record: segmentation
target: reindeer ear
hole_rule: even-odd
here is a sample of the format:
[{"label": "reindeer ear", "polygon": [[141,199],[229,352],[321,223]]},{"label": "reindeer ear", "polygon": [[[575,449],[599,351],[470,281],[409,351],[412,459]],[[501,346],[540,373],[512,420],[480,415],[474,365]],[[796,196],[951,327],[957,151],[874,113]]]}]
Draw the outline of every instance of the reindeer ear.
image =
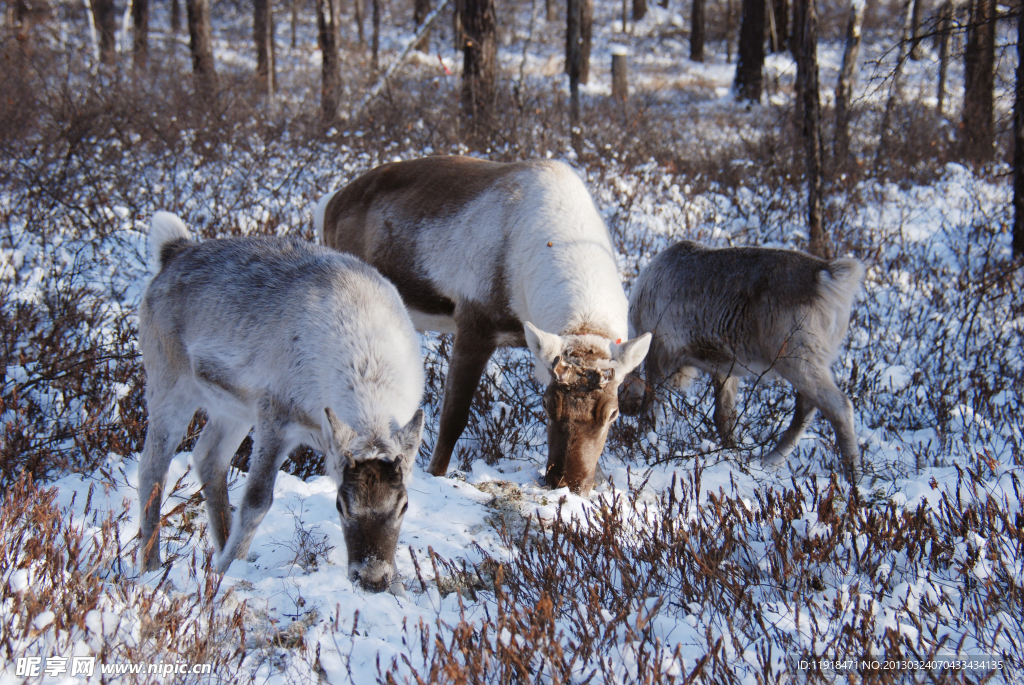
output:
[{"label": "reindeer ear", "polygon": [[424,413],[422,409],[418,409],[410,421],[403,427],[397,430],[394,434],[394,438],[399,444],[403,454],[411,454],[415,452],[419,446],[424,425]]},{"label": "reindeer ear", "polygon": [[622,378],[635,369],[641,363],[648,353],[652,337],[651,333],[647,333],[621,344],[612,344],[612,358],[616,363],[616,376]]},{"label": "reindeer ear", "polygon": [[408,480],[421,439],[424,425],[424,410],[419,409],[408,423],[394,432],[393,437],[399,445],[402,453],[395,458],[395,465],[401,474],[403,482]]},{"label": "reindeer ear", "polygon": [[524,332],[528,347],[534,356],[535,364],[535,376],[538,382],[547,385],[552,382],[551,368],[556,362],[556,358],[560,356],[564,347],[564,342],[560,336],[543,331],[529,322],[524,322]]},{"label": "reindeer ear", "polygon": [[329,407],[325,409],[327,423],[321,425],[325,441],[335,455],[345,457],[348,466],[352,467],[356,464],[349,447],[356,436],[356,432],[350,427],[339,419],[335,413]]},{"label": "reindeer ear", "polygon": [[529,322],[524,322],[524,332],[528,346],[532,353],[543,363],[548,366],[554,365],[556,359],[561,353],[564,346],[562,338],[556,334],[548,333],[538,328]]}]

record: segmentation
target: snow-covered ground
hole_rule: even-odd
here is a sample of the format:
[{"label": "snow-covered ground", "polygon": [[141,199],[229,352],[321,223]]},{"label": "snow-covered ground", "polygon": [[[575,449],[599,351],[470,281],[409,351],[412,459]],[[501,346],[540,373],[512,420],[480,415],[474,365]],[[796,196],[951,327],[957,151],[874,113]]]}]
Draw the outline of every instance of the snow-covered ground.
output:
[{"label": "snow-covered ground", "polygon": [[[786,651],[851,656],[831,651],[849,626],[867,635],[866,653],[885,654],[895,634],[918,649],[1020,660],[1024,639],[1020,605],[1024,566],[1020,527],[1024,308],[1020,274],[1008,269],[1010,191],[1003,168],[986,175],[949,163],[927,186],[867,180],[828,195],[833,242],[869,267],[836,373],[853,402],[867,472],[858,503],[837,496],[835,510],[851,516],[840,525],[824,492],[838,462],[828,424],[817,422],[785,468],[765,474],[754,459],[787,422],[794,402],[788,387],[759,383],[740,392],[740,449],[721,451],[711,424],[711,398],[704,383],[690,396],[674,396],[653,430],[637,436],[633,419],[622,419],[601,461],[602,480],[588,500],[539,485],[546,454],[543,414],[525,350],[500,350],[489,367],[483,395],[457,454],[464,470],[436,479],[417,467],[396,557],[405,593],[373,595],[352,587],[330,479],[279,474],[273,507],[258,530],[248,561],[236,561],[221,579],[204,568],[211,551],[187,451],[171,464],[164,539],[170,559],[163,572],[139,574],[133,562],[138,521],[136,455],[113,449],[95,472],[54,476],[53,520],[9,512],[0,555],[0,684],[23,682],[23,659],[81,656],[96,656],[98,663],[181,663],[201,634],[224,635],[208,647],[216,681],[364,683],[428,673],[436,638],[448,645],[461,627],[494,626],[505,606],[485,579],[470,587],[458,569],[542,566],[518,540],[527,517],[551,530],[556,518],[598,532],[608,516],[623,518],[622,536],[634,550],[669,518],[690,531],[728,537],[721,509],[735,506],[747,546],[716,561],[762,579],[737,597],[758,605],[759,628],[723,611],[713,599],[682,598],[688,561],[678,560],[648,595],[624,598],[629,612],[580,610],[589,597],[569,597],[559,608],[551,641],[571,651],[580,634],[612,625],[603,655],[572,666],[579,682],[596,668],[606,682],[632,682],[641,672],[688,676],[712,652],[725,659],[737,682],[756,682],[762,667],[784,671]],[[172,208],[206,236],[268,231],[309,236],[312,201],[379,162],[432,152],[400,144],[380,154],[346,143],[290,143],[286,137],[213,156],[161,153],[116,137],[95,147],[94,158],[72,159],[62,173],[86,179],[75,195],[46,203],[28,191],[0,190],[5,233],[0,248],[5,310],[50,306],[74,285],[81,306],[98,311],[85,335],[103,349],[131,350],[134,313],[146,277],[145,232],[152,211]],[[799,187],[729,186],[678,176],[653,161],[636,167],[580,164],[569,147],[522,153],[554,157],[575,164],[607,218],[627,287],[647,262],[676,237],[729,245],[805,246]],[[606,64],[612,43],[630,43],[636,90],[665,107],[694,108],[710,123],[682,133],[704,143],[744,137],[731,122],[717,128],[713,115],[744,116],[728,94],[734,67],[712,50],[704,66],[685,61],[686,40],[662,36],[684,19],[657,6],[629,37],[613,30],[616,5],[600,5],[593,64]],[[54,432],[96,420],[117,423],[142,384],[138,376],[112,381],[106,406],[97,407],[47,381],[47,370],[29,360],[41,340],[12,330],[2,396],[31,398],[39,414],[20,419],[14,404],[4,404],[3,424],[32,419]],[[500,54],[507,72],[539,81],[561,73],[555,27],[544,27],[537,4],[519,10]],[[823,569],[808,584],[771,584],[779,543],[821,554]],[[425,359],[432,366],[424,456],[432,447],[446,347],[443,338],[423,336]],[[95,604],[78,616],[61,613],[76,574],[97,579]],[[785,102],[793,62],[774,55],[767,66],[770,103]],[[66,567],[53,567],[32,546],[55,530]],[[70,666],[63,676],[40,676],[43,682],[136,682],[136,675],[71,676]],[[863,76],[857,90],[863,104],[884,101],[877,68]],[[219,32],[220,62],[249,68],[250,57]],[[898,537],[900,525],[915,532],[921,520],[935,526],[926,550]],[[841,50],[832,44],[822,47],[822,83],[833,83]],[[907,91],[932,80],[933,59],[908,67]],[[384,32],[384,61],[410,36],[411,26]],[[505,630],[476,636],[499,650],[526,639]],[[584,97],[598,98],[609,90],[608,74],[597,68]],[[551,662],[526,654],[541,683],[556,680]],[[316,53],[281,49],[287,59],[318,69]],[[625,581],[621,574],[602,589],[610,608]],[[889,48],[868,42],[862,57],[867,68]],[[642,645],[661,648],[656,666],[644,665]],[[762,126],[767,104],[751,113],[750,131]],[[447,80],[435,59],[414,65]],[[247,475],[234,472],[231,493],[236,501]],[[139,367],[110,358],[105,373]],[[447,47],[439,57],[453,71],[459,64]],[[78,444],[66,438],[56,447],[73,455]],[[1022,673],[1008,668],[999,677],[1008,682]],[[695,541],[687,559],[704,557]],[[132,169],[130,186],[116,169]]]}]

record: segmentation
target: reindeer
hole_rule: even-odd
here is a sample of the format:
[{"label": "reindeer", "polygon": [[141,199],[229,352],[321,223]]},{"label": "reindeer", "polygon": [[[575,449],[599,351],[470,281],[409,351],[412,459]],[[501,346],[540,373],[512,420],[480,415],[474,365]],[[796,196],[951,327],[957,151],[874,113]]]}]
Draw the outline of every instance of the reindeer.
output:
[{"label": "reindeer", "polygon": [[[208,417],[192,455],[202,486],[219,572],[225,572],[234,559],[245,559],[256,529],[272,503],[276,475],[287,455],[301,443],[326,453],[325,469],[338,485],[336,504],[347,545],[351,580],[375,592],[388,587],[394,577],[394,556],[423,425],[423,412],[418,407],[425,383],[418,337],[395,288],[370,267],[354,257],[296,240],[256,237],[192,242],[184,224],[174,215],[158,211],[153,217],[149,242],[150,262],[155,275],[145,291],[140,310],[140,346],[147,376],[146,399],[150,420],[138,470],[143,564],[148,571],[160,567],[159,536],[160,508],[169,462],[196,409],[205,408]],[[226,474],[233,452],[255,425],[250,471],[240,506],[233,518],[228,497]]]},{"label": "reindeer", "polygon": [[338,192],[325,196],[316,207],[315,226],[325,245],[360,256],[395,283],[418,330],[455,333],[436,444],[427,471],[438,477],[446,473],[455,444],[467,424],[471,401],[488,360],[499,345],[528,346],[534,357],[536,379],[546,387],[543,404],[548,418],[548,457],[545,482],[586,495],[592,489],[596,467],[611,424],[618,416],[617,385],[646,355],[650,335],[627,341],[627,305],[608,232],[582,181],[569,166],[553,161],[498,163],[457,156],[439,156],[382,165],[360,176]]},{"label": "reindeer", "polygon": [[724,448],[736,447],[733,432],[736,422],[735,397],[740,377],[749,375],[784,378],[797,389],[795,415],[778,444],[764,458],[766,465],[777,468],[794,449],[819,408],[835,430],[845,477],[855,484],[861,477],[860,455],[854,428],[852,403],[837,387],[830,369],[848,328],[851,306],[865,272],[862,263],[852,259],[839,259],[829,262],[794,251],[762,248],[710,248],[684,240],[657,255],[639,277],[631,291],[629,314],[631,331],[653,332],[654,337],[645,364],[647,384],[635,382],[636,374],[623,387],[622,408],[632,414],[645,405],[649,408],[653,390],[668,380],[681,389],[689,385],[698,369],[713,375],[715,395],[714,421]]}]

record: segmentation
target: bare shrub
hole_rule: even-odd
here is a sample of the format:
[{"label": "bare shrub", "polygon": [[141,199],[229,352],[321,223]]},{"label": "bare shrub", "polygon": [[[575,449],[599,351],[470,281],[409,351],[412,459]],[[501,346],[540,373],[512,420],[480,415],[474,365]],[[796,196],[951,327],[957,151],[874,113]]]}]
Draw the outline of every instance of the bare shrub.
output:
[{"label": "bare shrub", "polygon": [[[0,602],[6,608],[0,614],[0,642],[8,658],[38,655],[44,659],[74,653],[76,641],[85,641],[101,663],[145,663],[172,662],[211,663],[214,673],[227,673],[244,654],[244,602],[229,610],[231,591],[218,598],[219,582],[214,574],[203,573],[211,561],[193,551],[182,559],[195,583],[190,591],[171,593],[165,585],[166,575],[151,588],[135,583],[130,573],[134,565],[135,541],[120,538],[120,528],[128,520],[127,508],[102,516],[90,507],[94,491],[91,485],[87,493],[82,523],[74,524],[72,512],[56,504],[57,488],[41,489],[27,476],[6,487],[0,506]],[[162,676],[144,673],[132,682],[162,682]],[[187,511],[187,503],[165,517],[178,517]],[[180,541],[189,542],[203,531],[195,529]],[[179,536],[187,526],[178,528]],[[197,582],[205,574],[205,583]]]},{"label": "bare shrub", "polygon": [[[570,522],[557,516],[547,529],[528,528],[518,539],[503,538],[514,552],[507,561],[486,560],[495,584],[484,600],[488,618],[431,628],[423,623],[411,629],[406,652],[379,675],[379,682],[445,682],[478,683],[531,681],[540,674],[556,682],[627,677],[631,682],[688,682],[694,677],[715,682],[743,682],[752,675],[798,676],[795,659],[826,655],[923,659],[955,652],[999,655],[1010,669],[1019,667],[1024,624],[1007,610],[1024,600],[1018,572],[1024,538],[1014,519],[1022,500],[992,496],[981,472],[960,469],[956,487],[941,491],[937,508],[904,508],[892,501],[864,502],[833,480],[823,484],[814,479],[786,489],[758,488],[752,502],[735,489],[701,496],[702,463],[696,461],[688,475],[651,503],[638,487]],[[884,672],[860,672],[873,682],[887,682]],[[664,632],[671,624],[675,651],[665,648]],[[914,626],[914,631],[901,630],[889,618]],[[956,682],[960,676],[946,672],[940,682]],[[610,653],[629,654],[629,659],[607,660]]]}]

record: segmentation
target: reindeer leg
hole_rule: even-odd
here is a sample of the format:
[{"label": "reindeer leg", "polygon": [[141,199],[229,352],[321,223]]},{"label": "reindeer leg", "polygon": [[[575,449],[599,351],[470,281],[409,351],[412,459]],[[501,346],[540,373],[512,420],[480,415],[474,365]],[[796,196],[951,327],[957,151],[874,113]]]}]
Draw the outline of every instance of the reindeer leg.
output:
[{"label": "reindeer leg", "polygon": [[462,315],[457,311],[456,316],[457,327],[446,382],[437,441],[427,471],[435,476],[445,476],[456,443],[467,425],[472,400],[487,363],[497,346],[495,333],[478,318]]},{"label": "reindeer leg", "polygon": [[203,487],[210,530],[218,553],[223,549],[231,529],[232,518],[227,487],[227,473],[231,458],[238,446],[248,433],[249,428],[246,424],[236,422],[229,418],[211,415],[204,427],[193,453],[193,460]]},{"label": "reindeer leg", "polygon": [[842,462],[843,474],[852,485],[858,483],[862,475],[861,457],[854,428],[853,410],[852,403],[836,385],[830,372],[819,369],[809,376],[810,384],[797,390],[801,393],[806,393],[814,406],[818,407],[835,431]]},{"label": "reindeer leg", "polygon": [[230,534],[215,562],[218,571],[224,574],[234,559],[245,559],[257,528],[271,507],[277,474],[291,447],[287,442],[288,412],[268,398],[260,400],[250,468],[241,504],[233,520]]},{"label": "reindeer leg", "polygon": [[796,396],[796,405],[794,415],[791,422],[778,443],[771,452],[762,457],[762,462],[767,468],[774,469],[780,467],[788,456],[793,452],[806,429],[814,418],[817,412],[816,408],[804,393],[798,392]]},{"label": "reindeer leg", "polygon": [[149,419],[144,447],[140,456],[138,471],[138,491],[141,513],[140,532],[141,568],[145,571],[157,570],[161,565],[160,542],[160,514],[168,467],[195,411],[195,406],[175,393],[157,397],[150,395],[147,399]]},{"label": "reindeer leg", "polygon": [[735,399],[738,387],[739,377],[716,375],[714,379],[715,401],[715,407],[713,417],[723,447],[727,449],[736,448],[736,442],[733,434],[737,418],[735,407]]}]

